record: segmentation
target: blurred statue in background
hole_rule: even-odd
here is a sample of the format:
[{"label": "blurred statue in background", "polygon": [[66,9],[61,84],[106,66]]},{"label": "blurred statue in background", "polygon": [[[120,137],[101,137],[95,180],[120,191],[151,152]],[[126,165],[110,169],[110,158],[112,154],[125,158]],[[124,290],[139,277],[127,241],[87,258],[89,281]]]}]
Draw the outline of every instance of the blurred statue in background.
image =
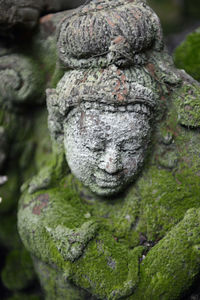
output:
[{"label": "blurred statue in background", "polygon": [[200,222],[199,198],[200,194],[200,145],[198,128],[200,124],[199,84],[183,71],[175,69],[172,60],[164,48],[161,28],[157,15],[141,0],[94,0],[61,21],[57,42],[59,58],[66,71],[55,89],[47,89],[48,122],[55,153],[53,161],[40,170],[38,175],[24,185],[18,213],[18,227],[23,243],[32,255],[35,267],[47,299],[156,299],[181,299],[182,295],[191,287],[200,272],[199,264]]},{"label": "blurred statue in background", "polygon": [[[34,32],[29,31],[28,35],[15,32],[14,38],[11,34],[11,32],[7,27],[2,37],[1,24],[0,27],[0,140],[0,217],[1,221],[0,228],[0,250],[2,257],[2,263],[0,267],[0,276],[1,296],[2,300],[7,295],[16,299],[25,300],[29,297],[38,297],[33,299],[39,299],[40,290],[34,290],[38,285],[30,256],[24,247],[20,240],[17,229],[17,207],[20,194],[20,188],[23,182],[38,172],[51,156],[51,145],[47,125],[47,112],[45,104],[45,88],[55,86],[60,77],[56,64],[56,38],[55,36],[56,26],[63,17],[63,12],[42,18],[41,17],[39,26]],[[28,297],[26,291],[29,287]]]},{"label": "blurred statue in background", "polygon": [[8,32],[12,32],[16,30],[23,30],[23,33],[25,33],[24,30],[30,31],[36,27],[39,21],[40,16],[49,13],[58,12],[63,10],[70,9],[74,8],[84,3],[86,0],[72,0],[74,1],[66,0],[0,0],[0,32],[8,36]]}]

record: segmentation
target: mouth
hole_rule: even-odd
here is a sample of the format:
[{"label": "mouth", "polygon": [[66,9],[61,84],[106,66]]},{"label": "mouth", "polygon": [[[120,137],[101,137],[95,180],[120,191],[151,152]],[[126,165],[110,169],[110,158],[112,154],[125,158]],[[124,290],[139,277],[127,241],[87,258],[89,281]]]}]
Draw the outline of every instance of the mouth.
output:
[{"label": "mouth", "polygon": [[97,176],[94,176],[95,178],[96,183],[99,187],[104,188],[115,188],[119,187],[120,184],[121,186],[121,180],[118,178],[108,178],[110,179],[106,178]]}]

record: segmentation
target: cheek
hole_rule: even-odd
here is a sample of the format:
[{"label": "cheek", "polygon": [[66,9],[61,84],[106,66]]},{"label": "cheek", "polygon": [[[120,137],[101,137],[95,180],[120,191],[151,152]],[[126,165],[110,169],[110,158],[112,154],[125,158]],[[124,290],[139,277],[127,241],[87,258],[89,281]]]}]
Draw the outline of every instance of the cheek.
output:
[{"label": "cheek", "polygon": [[135,175],[135,174],[138,170],[142,164],[144,160],[144,153],[142,149],[140,152],[139,150],[137,154],[133,154],[129,153],[123,154],[122,158],[122,162],[124,170],[124,172],[127,176],[131,176]]},{"label": "cheek", "polygon": [[87,176],[85,175],[86,173],[88,177],[88,173],[93,171],[93,170],[96,165],[97,161],[96,157],[93,152],[92,152],[84,145],[82,143],[71,136],[66,136],[64,139],[64,143],[66,158],[68,163],[71,170],[76,176],[81,177],[81,178]]}]

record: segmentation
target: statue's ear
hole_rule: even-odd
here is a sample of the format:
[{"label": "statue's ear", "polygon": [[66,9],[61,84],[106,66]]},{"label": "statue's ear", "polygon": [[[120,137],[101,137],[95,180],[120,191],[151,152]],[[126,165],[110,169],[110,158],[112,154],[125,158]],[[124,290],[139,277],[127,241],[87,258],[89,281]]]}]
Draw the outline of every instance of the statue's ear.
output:
[{"label": "statue's ear", "polygon": [[46,91],[47,99],[48,119],[48,127],[50,131],[51,136],[54,141],[61,143],[63,142],[63,122],[64,116],[60,113],[59,109],[58,100],[58,96],[55,89],[47,89]]},{"label": "statue's ear", "polygon": [[[199,128],[200,126],[200,84],[196,81],[192,79],[193,80],[183,80],[183,84],[182,85],[174,94],[173,98],[177,109],[178,117],[179,124],[191,128]],[[191,79],[191,77],[187,76],[188,77],[184,79]],[[187,75],[185,72],[185,76]]]}]

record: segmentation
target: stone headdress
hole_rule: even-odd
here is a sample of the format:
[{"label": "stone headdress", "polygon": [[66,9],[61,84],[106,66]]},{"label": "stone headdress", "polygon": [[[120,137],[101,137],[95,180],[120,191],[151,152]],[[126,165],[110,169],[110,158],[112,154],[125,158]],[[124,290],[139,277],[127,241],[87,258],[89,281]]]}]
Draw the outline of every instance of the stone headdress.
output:
[{"label": "stone headdress", "polygon": [[58,36],[58,53],[62,63],[68,70],[58,84],[56,89],[47,90],[47,102],[49,114],[49,128],[54,139],[62,139],[63,129],[62,127],[63,121],[71,110],[82,105],[83,103],[87,103],[87,107],[98,105],[99,109],[115,110],[119,107],[124,106],[131,111],[137,110],[143,113],[148,113],[154,110],[159,98],[159,91],[156,76],[152,76],[152,71],[150,66],[150,60],[163,51],[163,40],[159,20],[155,13],[142,0],[94,0],[87,5],[82,7],[75,13],[61,22],[60,29]]},{"label": "stone headdress", "polygon": [[110,64],[114,64],[121,67],[126,65],[140,64],[144,64],[146,53],[150,49],[155,49],[159,52],[163,47],[163,39],[159,20],[156,14],[146,5],[144,1],[138,0],[96,0],[91,2],[87,5],[82,7],[75,13],[61,23],[60,32],[58,38],[58,45],[59,57],[65,66],[72,68],[106,67]]}]

